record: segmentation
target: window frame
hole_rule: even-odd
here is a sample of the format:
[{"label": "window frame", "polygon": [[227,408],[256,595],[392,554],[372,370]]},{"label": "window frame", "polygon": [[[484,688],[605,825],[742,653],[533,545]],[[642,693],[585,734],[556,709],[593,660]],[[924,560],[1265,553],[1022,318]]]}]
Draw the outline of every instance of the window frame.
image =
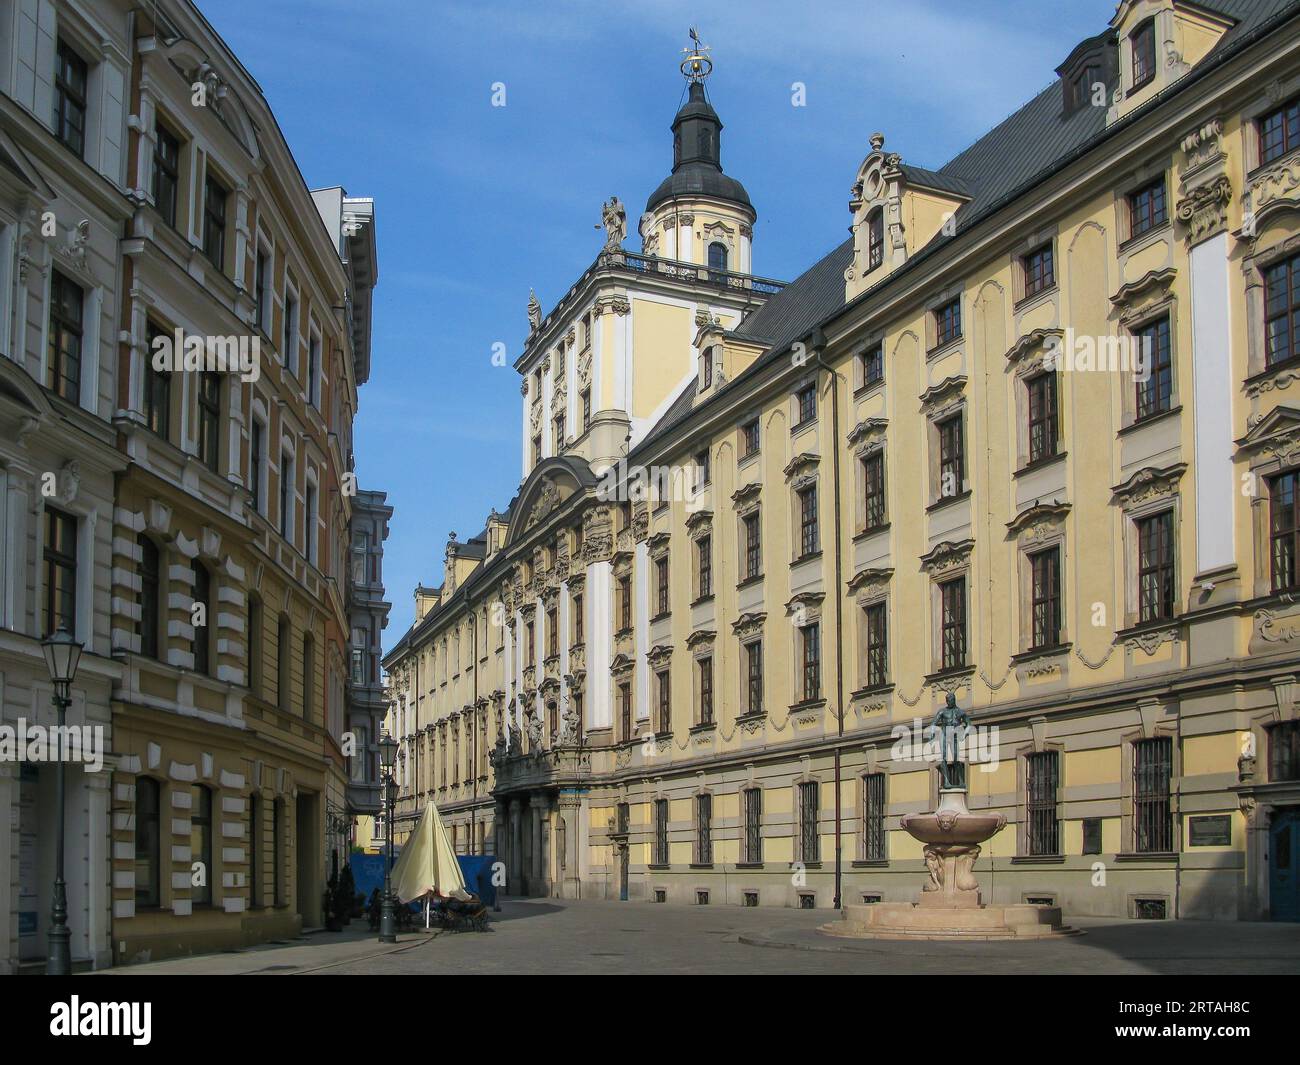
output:
[{"label": "window frame", "polygon": [[225,273],[226,243],[226,228],[228,224],[230,190],[210,168],[204,174],[203,221],[202,249],[205,257],[218,271]]},{"label": "window frame", "polygon": [[[48,314],[48,354],[45,387],[71,404],[80,405],[85,357],[87,289],[55,268],[51,274]],[[70,355],[62,341],[75,341],[75,355]],[[74,294],[76,298],[75,314],[67,307],[67,299]],[[75,373],[70,375],[67,371],[68,363],[75,363]]]},{"label": "window frame", "polygon": [[45,526],[42,544],[43,610],[43,637],[52,635],[61,627],[73,634],[77,635],[80,522],[76,515],[46,504],[44,508]]},{"label": "window frame", "polygon": [[[64,37],[58,36],[56,46],[53,96],[54,109],[53,122],[55,139],[84,161],[89,140],[88,117],[89,86],[91,65]],[[78,75],[81,83],[79,87],[69,79],[69,73]],[[70,121],[71,116],[80,113],[80,126]]]}]

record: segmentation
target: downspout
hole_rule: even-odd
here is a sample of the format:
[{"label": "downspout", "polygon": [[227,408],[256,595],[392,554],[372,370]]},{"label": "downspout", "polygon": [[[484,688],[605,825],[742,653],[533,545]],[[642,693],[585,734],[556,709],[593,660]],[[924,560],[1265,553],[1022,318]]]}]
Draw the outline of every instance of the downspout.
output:
[{"label": "downspout", "polygon": [[470,725],[472,731],[471,748],[472,763],[471,778],[472,797],[471,806],[471,830],[469,844],[469,854],[475,855],[477,786],[478,774],[477,740],[479,732],[478,681],[479,658],[477,654],[477,618],[471,615],[472,634],[471,638],[472,670],[472,710]]}]

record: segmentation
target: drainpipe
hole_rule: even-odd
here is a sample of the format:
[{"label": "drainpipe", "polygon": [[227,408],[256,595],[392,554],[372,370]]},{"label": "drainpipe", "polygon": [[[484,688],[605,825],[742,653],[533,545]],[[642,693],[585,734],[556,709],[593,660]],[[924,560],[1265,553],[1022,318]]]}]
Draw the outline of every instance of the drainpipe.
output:
[{"label": "drainpipe", "polygon": [[471,817],[469,847],[470,855],[476,854],[475,841],[478,767],[477,754],[477,740],[479,732],[478,681],[479,658],[477,654],[477,619],[471,614],[471,653],[472,657],[471,668],[473,680],[472,687],[472,709],[470,725],[472,731],[471,746],[472,767],[471,774]]}]

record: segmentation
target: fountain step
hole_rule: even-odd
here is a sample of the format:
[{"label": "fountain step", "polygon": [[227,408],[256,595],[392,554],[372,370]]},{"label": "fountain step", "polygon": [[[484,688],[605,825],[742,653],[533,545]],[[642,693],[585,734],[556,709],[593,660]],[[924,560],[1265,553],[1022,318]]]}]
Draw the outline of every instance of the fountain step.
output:
[{"label": "fountain step", "polygon": [[822,927],[822,931],[833,935],[868,938],[999,939],[1023,939],[1078,934],[1077,930],[1062,925],[1060,908],[1022,904],[952,908],[926,907],[911,903],[879,903],[845,907],[844,920]]}]

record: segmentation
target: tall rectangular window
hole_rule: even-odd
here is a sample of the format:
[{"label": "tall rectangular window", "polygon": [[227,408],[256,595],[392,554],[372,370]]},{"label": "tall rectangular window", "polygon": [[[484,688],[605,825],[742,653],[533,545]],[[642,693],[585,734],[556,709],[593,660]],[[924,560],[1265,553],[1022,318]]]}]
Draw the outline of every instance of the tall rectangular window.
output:
[{"label": "tall rectangular window", "polygon": [[871,387],[883,381],[883,344],[878,342],[867,348],[861,355],[861,374],[863,387]]},{"label": "tall rectangular window", "polygon": [[80,399],[83,340],[84,290],[56,270],[52,274],[50,291],[47,387],[69,402],[78,403]]},{"label": "tall rectangular window", "polygon": [[76,518],[46,504],[45,511],[45,540],[43,559],[45,596],[43,634],[50,635],[62,628],[76,635],[78,528]]},{"label": "tall rectangular window", "polygon": [[713,660],[710,656],[699,659],[698,666],[699,696],[699,723],[703,725],[713,724],[714,720],[713,687]]},{"label": "tall rectangular window", "polygon": [[956,297],[938,307],[932,312],[934,321],[935,341],[935,347],[939,347],[959,339],[962,334],[961,307],[960,297]]},{"label": "tall rectangular window", "polygon": [[759,512],[756,511],[745,516],[742,520],[744,547],[744,579],[750,579],[758,577],[761,573],[761,528]]},{"label": "tall rectangular window", "polygon": [[698,564],[698,598],[703,599],[712,597],[712,573],[711,564],[712,560],[711,535],[700,536],[696,543],[696,548]]},{"label": "tall rectangular window", "polygon": [[814,863],[820,861],[820,854],[818,826],[819,808],[819,783],[815,781],[798,783],[798,860],[804,863]]},{"label": "tall rectangular window", "polygon": [[1143,622],[1173,618],[1176,598],[1173,511],[1169,510],[1137,521],[1139,621]]},{"label": "tall rectangular window", "polygon": [[885,773],[864,774],[861,779],[862,789],[862,858],[868,861],[884,861],[887,857],[886,849],[885,818]]},{"label": "tall rectangular window", "polygon": [[152,191],[156,210],[168,225],[175,228],[177,223],[180,153],[180,142],[159,121],[155,126],[153,186]]},{"label": "tall rectangular window", "polygon": [[147,330],[147,352],[144,364],[143,399],[143,412],[146,428],[164,440],[170,439],[171,383],[172,379],[171,370],[155,368],[153,361],[156,341],[163,336],[162,332],[150,323]]},{"label": "tall rectangular window", "polygon": [[657,731],[661,734],[668,734],[672,733],[670,673],[666,670],[656,672],[657,712]]},{"label": "tall rectangular window", "polygon": [[1055,284],[1053,251],[1052,245],[1048,243],[1031,252],[1021,260],[1024,283],[1024,293],[1026,299],[1050,288]]},{"label": "tall rectangular window", "polygon": [[216,372],[204,372],[199,375],[198,384],[198,445],[200,461],[211,471],[218,472],[219,466],[221,411],[221,378]]},{"label": "tall rectangular window", "polygon": [[939,498],[943,499],[956,496],[962,492],[964,484],[964,444],[963,421],[960,413],[937,424],[939,447]]},{"label": "tall rectangular window", "polygon": [[285,904],[286,868],[284,845],[284,800],[276,797],[273,801],[273,868],[274,900],[276,906]]},{"label": "tall rectangular window", "polygon": [[80,158],[84,158],[86,133],[88,64],[61,38],[57,45],[54,93],[54,109],[53,124],[56,137]]},{"label": "tall rectangular window", "polygon": [[763,665],[762,640],[754,640],[744,645],[745,655],[745,681],[746,697],[745,714],[762,714],[764,705]]},{"label": "tall rectangular window", "polygon": [[211,577],[207,567],[195,561],[193,565],[194,581],[192,591],[194,607],[201,607],[201,611],[192,611],[193,627],[192,649],[195,669],[197,673],[206,674],[210,673],[211,629]]},{"label": "tall rectangular window", "polygon": [[1155,737],[1138,741],[1133,744],[1133,773],[1135,851],[1139,853],[1165,853],[1173,850],[1171,794],[1172,762],[1172,742],[1170,737]]},{"label": "tall rectangular window", "polygon": [[711,865],[713,861],[712,818],[712,795],[706,793],[695,796],[696,818],[696,864]]},{"label": "tall rectangular window", "polygon": [[1156,70],[1155,20],[1148,20],[1134,31],[1130,37],[1132,61],[1132,88],[1136,90],[1152,80]]},{"label": "tall rectangular window", "polygon": [[1266,164],[1291,152],[1300,146],[1300,97],[1291,100],[1260,118],[1257,123],[1259,142],[1259,156],[1261,165]]},{"label": "tall rectangular window", "polygon": [[1057,375],[1051,371],[1034,376],[1026,383],[1028,406],[1028,433],[1029,459],[1031,463],[1051,458],[1058,453],[1058,424]]},{"label": "tall rectangular window", "polygon": [[[320,337],[314,333],[309,337],[308,352],[307,379],[307,393],[310,404],[318,407],[320,402],[319,377],[320,371],[321,341]],[[563,432],[562,425],[563,420],[562,415],[559,420],[561,424],[560,433],[562,443]]]},{"label": "tall rectangular window", "polygon": [[744,424],[741,429],[742,439],[741,458],[747,458],[760,452],[760,428],[758,419],[754,418]]},{"label": "tall rectangular window", "polygon": [[1171,408],[1173,370],[1169,320],[1166,316],[1145,325],[1135,332],[1134,338],[1143,352],[1149,372],[1146,376],[1136,378],[1136,417],[1140,419],[1167,411]]},{"label": "tall rectangular window", "polygon": [[292,455],[288,451],[282,452],[280,468],[279,501],[279,531],[281,536],[292,543],[291,511],[294,483],[294,463]]},{"label": "tall rectangular window", "polygon": [[205,179],[204,191],[203,234],[203,251],[206,258],[220,271],[225,268],[226,224],[228,190],[212,175],[208,174]]},{"label": "tall rectangular window", "polygon": [[967,663],[966,586],[964,577],[940,583],[941,617],[941,669],[947,670],[964,667]]},{"label": "tall rectangular window", "polygon": [[621,739],[626,742],[632,740],[634,734],[633,727],[633,715],[632,688],[630,683],[624,682],[619,685],[619,710]]},{"label": "tall rectangular window", "polygon": [[573,627],[573,645],[581,646],[585,642],[584,619],[584,598],[581,594],[573,596],[572,603]]},{"label": "tall rectangular window", "polygon": [[315,485],[309,482],[305,485],[304,508],[304,556],[311,565],[316,565],[317,521],[317,490]]},{"label": "tall rectangular window", "polygon": [[1274,592],[1293,591],[1300,583],[1297,576],[1297,558],[1300,554],[1300,485],[1300,471],[1290,471],[1269,480],[1271,585]]},{"label": "tall rectangular window", "polygon": [[657,616],[663,616],[669,613],[670,601],[669,570],[669,562],[666,555],[655,560]]},{"label": "tall rectangular window", "polygon": [[757,787],[744,789],[743,796],[743,815],[744,827],[742,862],[746,864],[758,864],[762,862],[762,789]]},{"label": "tall rectangular window", "polygon": [[886,522],[885,469],[884,451],[878,450],[862,458],[861,463],[864,491],[864,531],[876,530],[884,526]]},{"label": "tall rectangular window", "polygon": [[201,879],[201,883],[195,883],[196,877],[191,876],[190,899],[194,905],[207,906],[213,903],[213,883],[215,875],[213,864],[213,806],[211,789],[201,785],[195,785],[192,792],[191,829],[191,861],[199,863],[205,875]]},{"label": "tall rectangular window", "polygon": [[158,908],[161,904],[160,852],[161,848],[160,819],[161,814],[160,787],[158,781],[145,777],[137,777],[135,783],[134,893],[136,908]]},{"label": "tall rectangular window", "polygon": [[580,433],[585,433],[591,424],[592,412],[592,405],[591,390],[589,386],[581,391],[580,396],[581,420]]},{"label": "tall rectangular window", "polygon": [[559,656],[559,635],[558,610],[553,608],[547,611],[546,618],[547,640],[547,657]]},{"label": "tall rectangular window", "polygon": [[1128,194],[1127,201],[1129,212],[1129,234],[1130,238],[1139,236],[1167,222],[1167,210],[1164,176]]},{"label": "tall rectangular window", "polygon": [[820,623],[814,623],[800,627],[802,695],[804,701],[820,699],[821,693]]},{"label": "tall rectangular window", "polygon": [[136,624],[140,643],[140,654],[157,659],[159,650],[160,604],[160,555],[157,547],[151,538],[142,533],[137,536],[137,545],[140,552],[139,574],[140,586],[138,597],[140,616]]},{"label": "tall rectangular window", "polygon": [[877,207],[869,215],[867,221],[868,255],[868,273],[880,266],[883,261],[885,240],[883,208]]},{"label": "tall rectangular window", "polygon": [[254,595],[250,595],[248,601],[248,678],[250,690],[260,698],[263,693],[263,673],[262,666],[264,629],[263,624],[263,609],[261,600]]},{"label": "tall rectangular window", "polygon": [[249,484],[255,509],[264,515],[263,486],[264,438],[264,430],[261,422],[255,419],[251,422],[250,437]]},{"label": "tall rectangular window", "polygon": [[619,578],[618,585],[618,591],[620,626],[620,631],[630,631],[632,627],[632,605],[631,582],[630,577],[624,576]]},{"label": "tall rectangular window", "polygon": [[669,804],[667,799],[656,799],[653,806],[654,822],[654,852],[653,856],[655,865],[664,866],[669,865],[669,840],[668,836],[669,820]]},{"label": "tall rectangular window", "polygon": [[269,330],[270,320],[269,253],[259,247],[256,254],[254,282],[255,286],[255,324],[264,335]]},{"label": "tall rectangular window", "polygon": [[262,800],[257,791],[253,791],[249,798],[249,826],[248,830],[250,871],[249,875],[250,893],[250,909],[258,909],[263,905],[262,812]]},{"label": "tall rectangular window", "polygon": [[868,605],[864,611],[864,622],[866,637],[866,686],[870,688],[886,685],[888,678],[887,607],[884,601]]},{"label": "tall rectangular window", "polygon": [[1265,348],[1266,366],[1270,367],[1287,362],[1300,354],[1300,256],[1295,256],[1270,266],[1264,272],[1265,304]]},{"label": "tall rectangular window", "polygon": [[798,390],[796,395],[798,420],[797,425],[804,425],[815,419],[817,414],[817,397],[815,384],[809,384]]},{"label": "tall rectangular window", "polygon": [[1060,853],[1059,824],[1057,805],[1057,792],[1059,784],[1059,756],[1054,750],[1029,754],[1026,758],[1026,853],[1032,856],[1056,855]]},{"label": "tall rectangular window", "polygon": [[1283,782],[1300,780],[1300,721],[1289,721],[1273,725],[1268,731],[1269,761],[1269,782]]},{"label": "tall rectangular window", "polygon": [[1031,581],[1031,649],[1056,647],[1060,642],[1061,632],[1060,571],[1060,550],[1058,546],[1030,555]]},{"label": "tall rectangular window", "polygon": [[805,557],[817,553],[820,549],[816,484],[797,491],[800,520],[800,557]]}]

